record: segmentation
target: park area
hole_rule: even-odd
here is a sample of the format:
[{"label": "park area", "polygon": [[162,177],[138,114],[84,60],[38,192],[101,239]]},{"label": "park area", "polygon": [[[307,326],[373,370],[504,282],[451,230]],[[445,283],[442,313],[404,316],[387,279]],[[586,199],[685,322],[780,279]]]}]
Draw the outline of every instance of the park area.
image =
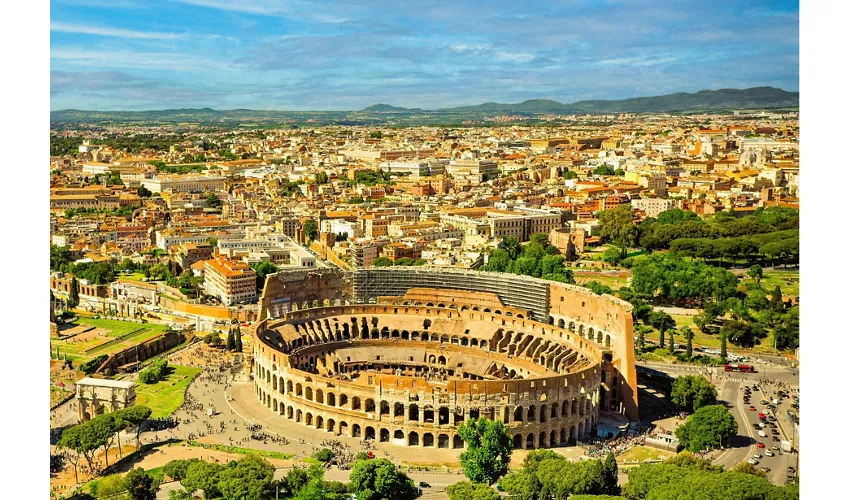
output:
[{"label": "park area", "polygon": [[170,364],[166,369],[167,376],[162,380],[154,384],[146,384],[138,382],[136,386],[136,404],[149,407],[152,411],[151,418],[158,418],[167,417],[183,404],[186,390],[193,379],[203,369]]},{"label": "park area", "polygon": [[65,354],[71,360],[84,362],[104,354],[108,355],[149,339],[165,331],[169,327],[165,325],[95,318],[81,317],[71,323],[60,327],[58,338],[51,338],[51,356],[55,357],[58,346],[60,355]]}]

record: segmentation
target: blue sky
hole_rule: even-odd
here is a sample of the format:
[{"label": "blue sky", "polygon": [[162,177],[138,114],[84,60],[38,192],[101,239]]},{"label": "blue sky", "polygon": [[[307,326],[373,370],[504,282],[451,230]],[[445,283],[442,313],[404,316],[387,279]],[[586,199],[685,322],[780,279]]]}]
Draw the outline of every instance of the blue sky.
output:
[{"label": "blue sky", "polygon": [[122,0],[52,0],[50,17],[51,77],[51,109],[131,110],[194,107],[305,110],[357,110],[377,102],[430,109],[487,102],[516,102],[537,97],[566,102],[588,99],[612,99],[722,88],[743,88],[766,85],[797,91],[799,83],[799,5],[797,1],[658,0],[560,1],[437,1]]}]

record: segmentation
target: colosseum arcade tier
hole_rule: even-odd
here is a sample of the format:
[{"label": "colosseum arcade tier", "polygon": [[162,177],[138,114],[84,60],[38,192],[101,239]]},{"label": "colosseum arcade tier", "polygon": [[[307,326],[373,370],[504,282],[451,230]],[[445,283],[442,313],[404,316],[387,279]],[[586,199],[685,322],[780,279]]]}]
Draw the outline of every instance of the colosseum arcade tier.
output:
[{"label": "colosseum arcade tier", "polygon": [[[464,448],[457,429],[470,418],[500,419],[507,425],[515,447],[529,449],[573,444],[596,432],[601,413],[616,412],[637,420],[636,379],[634,365],[631,305],[612,297],[596,295],[584,288],[515,275],[411,268],[360,270],[334,281],[349,289],[329,291],[324,299],[300,304],[281,296],[263,297],[264,303],[293,303],[292,308],[262,311],[264,319],[255,325],[251,371],[258,400],[278,417],[328,433],[415,447]],[[267,281],[282,279],[272,274]],[[304,281],[315,279],[303,274]]]}]

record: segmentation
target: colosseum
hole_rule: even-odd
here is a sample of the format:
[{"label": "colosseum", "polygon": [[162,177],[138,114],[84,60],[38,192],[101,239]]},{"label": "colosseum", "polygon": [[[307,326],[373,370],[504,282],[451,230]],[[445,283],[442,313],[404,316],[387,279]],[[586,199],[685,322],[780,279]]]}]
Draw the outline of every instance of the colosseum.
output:
[{"label": "colosseum", "polygon": [[281,273],[269,276],[261,303],[262,320],[255,327],[251,371],[258,400],[278,417],[328,433],[415,447],[464,448],[456,429],[469,418],[501,419],[508,427],[516,448],[530,449],[573,444],[596,431],[601,412],[616,412],[634,420],[638,418],[633,346],[631,305],[610,296],[599,296],[581,287],[515,275],[469,271],[396,267],[361,270],[352,273],[324,272]]}]

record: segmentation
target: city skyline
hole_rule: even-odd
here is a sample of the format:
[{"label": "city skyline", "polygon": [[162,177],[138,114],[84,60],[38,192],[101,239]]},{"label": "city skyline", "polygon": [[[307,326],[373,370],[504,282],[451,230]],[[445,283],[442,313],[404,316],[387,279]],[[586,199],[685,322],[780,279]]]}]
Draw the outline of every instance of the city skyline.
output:
[{"label": "city skyline", "polygon": [[220,0],[184,0],[169,2],[55,0],[51,1],[51,109],[134,110],[192,107],[306,110],[354,110],[378,103],[430,109],[494,102],[516,103],[529,99],[553,99],[563,103],[589,99],[618,99],[711,89],[772,86],[795,92],[799,87],[799,2],[733,2],[726,4],[676,2],[663,10],[642,1],[566,2],[562,5],[508,2],[498,5],[435,5],[365,7],[346,2],[280,2],[249,0],[235,4]]}]

